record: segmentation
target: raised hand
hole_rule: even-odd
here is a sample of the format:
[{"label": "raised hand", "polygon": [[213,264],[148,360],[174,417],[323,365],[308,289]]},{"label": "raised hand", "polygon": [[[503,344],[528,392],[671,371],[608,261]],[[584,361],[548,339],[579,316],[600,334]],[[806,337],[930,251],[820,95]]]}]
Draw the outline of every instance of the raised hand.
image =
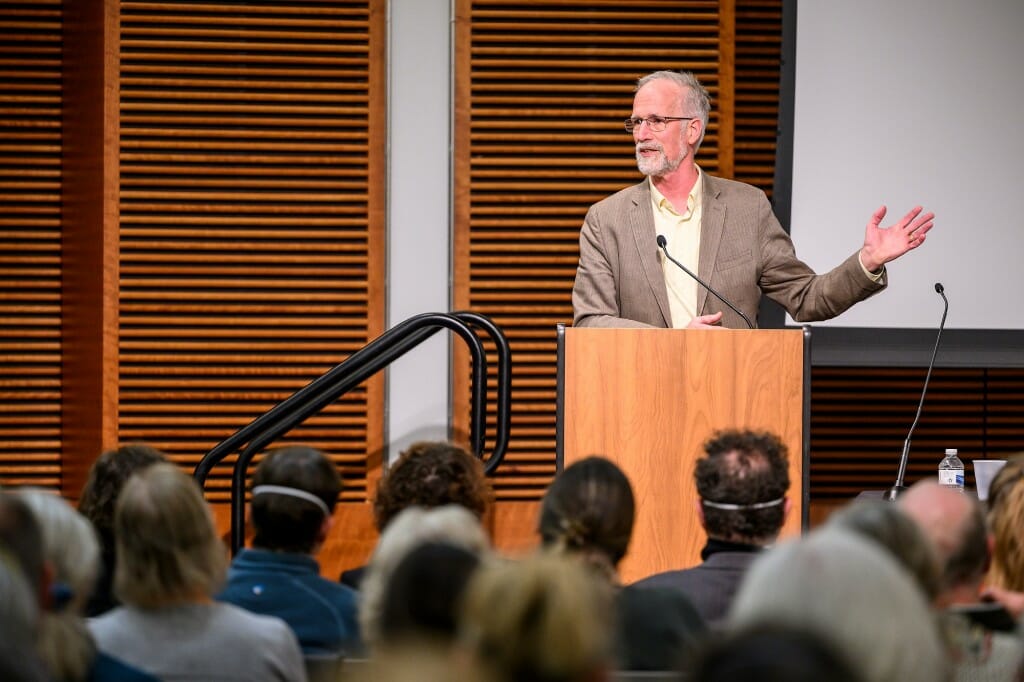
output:
[{"label": "raised hand", "polygon": [[933,226],[934,214],[930,212],[922,214],[922,206],[916,206],[895,224],[885,227],[880,225],[887,212],[886,206],[881,206],[873,215],[866,226],[864,242],[860,255],[862,266],[874,273],[886,263],[923,244],[927,233]]}]

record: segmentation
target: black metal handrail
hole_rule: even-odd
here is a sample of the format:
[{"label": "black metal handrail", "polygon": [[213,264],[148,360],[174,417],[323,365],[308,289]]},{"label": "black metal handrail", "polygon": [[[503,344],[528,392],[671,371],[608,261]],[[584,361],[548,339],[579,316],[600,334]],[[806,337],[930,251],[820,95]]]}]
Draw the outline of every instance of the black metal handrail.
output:
[{"label": "black metal handrail", "polygon": [[245,533],[244,493],[248,468],[253,458],[271,442],[319,412],[370,377],[444,328],[451,330],[468,344],[472,363],[470,431],[471,446],[478,457],[484,458],[487,361],[483,345],[471,325],[479,326],[494,342],[498,361],[497,384],[497,419],[494,450],[485,462],[485,473],[491,474],[502,460],[507,449],[509,437],[511,393],[511,354],[505,335],[488,317],[472,312],[426,313],[412,317],[388,331],[239,430],[210,450],[195,467],[194,476],[202,487],[213,467],[244,446],[233,468],[230,505],[231,547],[233,553],[243,546]]}]

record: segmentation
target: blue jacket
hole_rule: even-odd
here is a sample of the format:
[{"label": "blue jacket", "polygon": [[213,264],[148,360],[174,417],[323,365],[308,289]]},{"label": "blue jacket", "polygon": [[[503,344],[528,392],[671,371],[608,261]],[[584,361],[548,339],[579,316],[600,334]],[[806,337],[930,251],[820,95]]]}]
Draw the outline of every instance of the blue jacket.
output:
[{"label": "blue jacket", "polygon": [[218,600],[236,605],[251,612],[281,618],[293,629],[305,656],[336,656],[359,652],[359,636],[357,620],[357,593],[349,588],[319,576],[319,564],[311,556],[257,549],[243,549],[231,564],[225,589],[217,596]]}]

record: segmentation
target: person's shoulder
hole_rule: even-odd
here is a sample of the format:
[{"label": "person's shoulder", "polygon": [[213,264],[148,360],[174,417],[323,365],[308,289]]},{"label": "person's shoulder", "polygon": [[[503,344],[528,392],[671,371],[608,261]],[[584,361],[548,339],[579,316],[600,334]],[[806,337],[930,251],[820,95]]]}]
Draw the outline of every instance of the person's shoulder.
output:
[{"label": "person's shoulder", "polygon": [[637,589],[664,588],[676,588],[682,583],[686,582],[693,573],[695,567],[691,568],[671,570],[655,574],[634,583],[630,586]]},{"label": "person's shoulder", "polygon": [[646,196],[649,200],[650,195],[646,178],[641,182],[624,188],[598,201],[591,207],[591,211],[608,211],[621,210],[635,205],[642,201]]},{"label": "person's shoulder", "polygon": [[225,629],[233,629],[245,638],[259,636],[273,636],[282,630],[290,631],[286,623],[281,619],[275,616],[258,614],[227,602],[215,602],[212,611],[214,619],[220,622]]},{"label": "person's shoulder", "polygon": [[339,582],[329,580],[319,575],[307,577],[302,583],[317,592],[321,596],[329,600],[333,603],[347,606],[355,604],[358,597],[357,591]]},{"label": "person's shoulder", "polygon": [[705,193],[722,200],[741,200],[756,201],[766,197],[765,192],[761,189],[753,185],[740,181],[714,176],[704,173]]},{"label": "person's shoulder", "polygon": [[94,659],[88,678],[91,682],[156,682],[158,678],[128,664],[100,650]]},{"label": "person's shoulder", "polygon": [[117,607],[98,616],[87,619],[86,623],[88,628],[94,637],[101,637],[108,633],[122,629],[124,623],[128,616],[128,611],[125,606]]}]

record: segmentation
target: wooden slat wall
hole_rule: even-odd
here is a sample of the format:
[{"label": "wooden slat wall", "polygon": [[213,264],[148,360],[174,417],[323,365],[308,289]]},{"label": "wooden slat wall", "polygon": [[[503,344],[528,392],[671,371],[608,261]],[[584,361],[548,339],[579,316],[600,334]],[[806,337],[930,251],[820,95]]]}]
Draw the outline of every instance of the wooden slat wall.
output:
[{"label": "wooden slat wall", "polygon": [[60,420],[61,362],[61,262],[60,243],[62,16],[60,0],[0,4],[0,244],[0,483],[7,485],[29,484],[56,489],[60,482],[61,425]]},{"label": "wooden slat wall", "polygon": [[774,179],[779,99],[780,63],[782,32],[782,0],[736,0],[735,75],[734,178],[761,188],[771,199]]},{"label": "wooden slat wall", "polygon": [[[924,368],[893,369],[815,367],[812,380],[811,469],[811,495],[814,500],[848,500],[864,490],[885,490],[894,483],[903,443],[914,420],[926,372]],[[933,372],[922,416],[914,432],[906,478],[908,484],[924,477],[934,477],[945,448],[956,447],[967,468],[968,485],[974,484],[970,460],[980,457],[998,457],[1024,450],[1024,412],[1020,398],[1024,392],[1024,370],[938,368]]]},{"label": "wooden slat wall", "polygon": [[[121,231],[119,432],[121,441],[148,440],[191,467],[207,449],[383,332],[384,1],[260,3],[124,0],[120,6],[120,199]],[[365,499],[370,454],[382,446],[382,378],[377,378],[293,432],[288,440],[307,442],[335,455],[346,481],[345,500]],[[226,467],[207,489],[224,491],[228,484]]]},{"label": "wooden slat wall", "polygon": [[[384,2],[133,2],[110,0],[121,14],[120,187],[122,237],[117,428],[120,440],[151,440],[188,466],[214,442],[381,331],[383,323]],[[700,160],[709,172],[733,174],[770,192],[773,167],[781,2],[777,0],[605,2],[488,2],[456,1],[456,305],[489,313],[510,333],[516,358],[512,450],[497,483],[502,500],[536,500],[554,471],[554,323],[568,320],[579,225],[588,204],[637,179],[628,136],[621,129],[636,76],[659,67],[694,68],[731,115],[714,117]],[[0,256],[0,484],[62,486],[62,353],[61,240],[73,225],[61,225],[62,2],[42,0],[0,6]],[[861,490],[888,487],[916,405],[924,370],[819,367],[813,370],[811,500],[844,501]],[[938,369],[914,443],[908,481],[932,473],[943,448],[959,446],[967,461],[981,451],[991,456],[1022,450],[1024,370]],[[375,384],[297,436],[337,453],[351,487],[346,499],[362,500],[382,441],[380,383]],[[466,366],[458,363],[456,425],[465,428]],[[512,525],[528,527],[532,511],[511,510]]]},{"label": "wooden slat wall", "polygon": [[[691,69],[705,82],[717,104],[699,157],[702,167],[715,174],[733,165],[733,43],[721,41],[734,30],[736,9],[731,2],[660,0],[627,3],[568,0],[524,3],[463,0],[456,2],[455,307],[468,307],[492,316],[508,333],[514,356],[512,445],[496,481],[499,499],[537,499],[554,473],[555,323],[571,321],[571,289],[578,257],[578,232],[588,205],[638,180],[631,139],[620,123],[630,113],[634,83],[639,76],[660,68]],[[465,425],[464,364],[457,362],[456,425]]]}]

